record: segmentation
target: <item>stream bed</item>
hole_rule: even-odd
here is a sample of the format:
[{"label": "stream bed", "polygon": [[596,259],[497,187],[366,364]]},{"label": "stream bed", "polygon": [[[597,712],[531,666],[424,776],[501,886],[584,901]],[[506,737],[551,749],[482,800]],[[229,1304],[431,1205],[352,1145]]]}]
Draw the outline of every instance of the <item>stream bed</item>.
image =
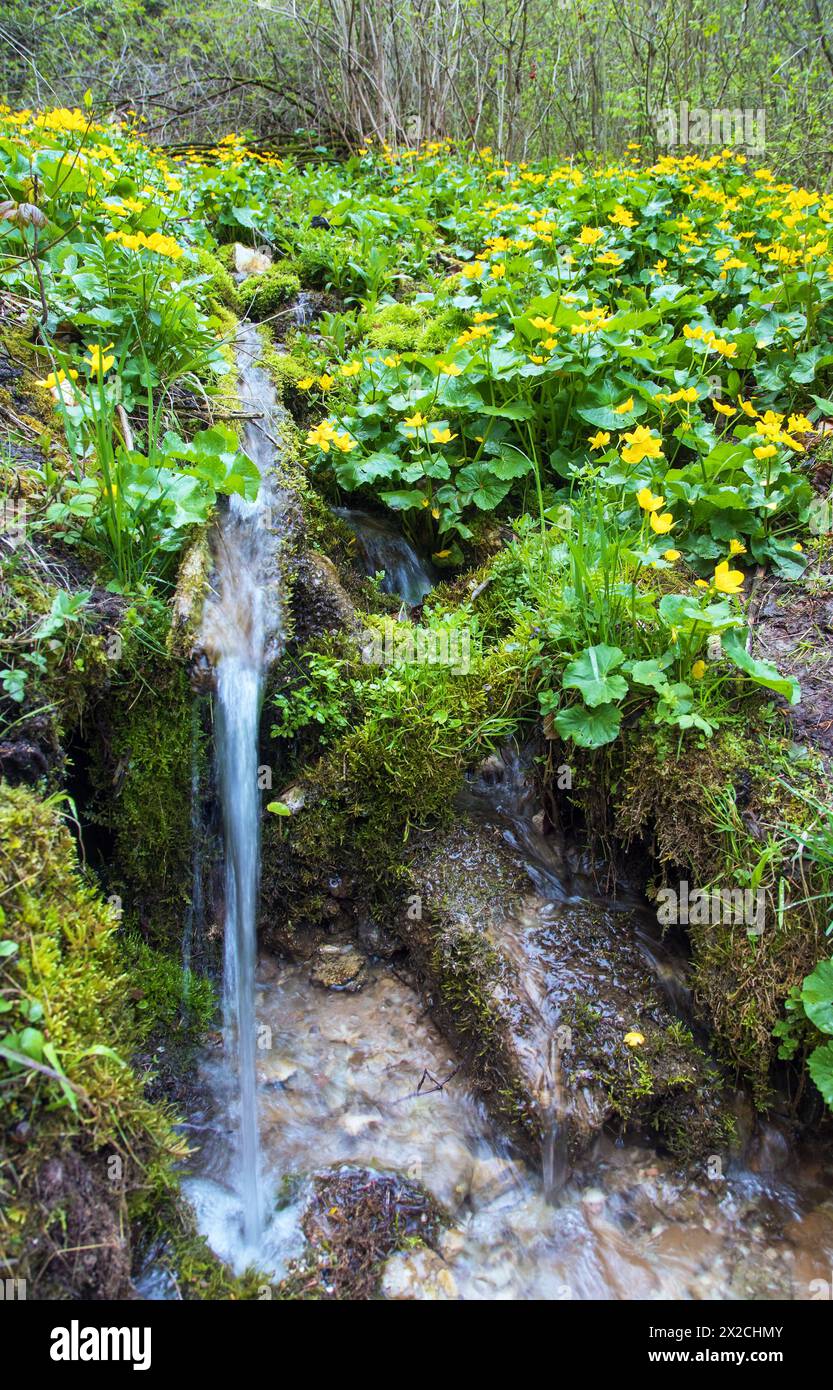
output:
[{"label": "stream bed", "polygon": [[274,1210],[256,1247],[242,1240],[240,1202],[228,1173],[230,1136],[234,1127],[220,1045],[202,1059],[214,1113],[192,1117],[207,1128],[184,1187],[211,1247],[240,1272],[250,1262],[279,1280],[305,1248],[301,1224],[310,1175],[340,1164],[402,1175],[423,1185],[451,1218],[436,1248],[394,1253],[383,1270],[382,1293],[392,1298],[487,1299],[750,1299],[819,1297],[833,1265],[833,1160],[817,1152],[791,1156],[777,1131],[759,1133],[752,1160],[687,1176],[645,1143],[603,1137],[552,1205],[546,1203],[540,1176],[503,1143],[412,988],[387,967],[374,968],[364,989],[353,994],[321,989],[309,982],[306,967],[261,961],[256,980],[257,1078],[263,1187]]}]

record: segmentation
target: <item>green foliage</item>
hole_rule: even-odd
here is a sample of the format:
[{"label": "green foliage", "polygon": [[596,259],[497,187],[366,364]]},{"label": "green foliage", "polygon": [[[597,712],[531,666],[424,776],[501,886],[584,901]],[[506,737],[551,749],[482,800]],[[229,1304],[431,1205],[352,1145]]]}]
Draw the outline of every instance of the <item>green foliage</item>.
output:
[{"label": "green foliage", "polygon": [[804,980],[801,987],[795,986],[785,1002],[786,1017],[777,1024],[772,1033],[779,1041],[779,1057],[791,1059],[802,1045],[808,1049],[807,1068],[828,1107],[833,1108],[833,1042],[828,1039],[833,1033],[833,958],[820,962]]},{"label": "green foliage", "polygon": [[131,1010],[125,1003],[125,979],[116,944],[117,915],[79,875],[75,849],[61,814],[63,795],[41,802],[28,791],[0,785],[0,838],[3,848],[0,877],[3,892],[2,939],[0,965],[3,974],[0,1039],[6,1095],[11,1117],[33,1117],[65,1106],[99,1143],[121,1122],[140,1129],[152,1122],[136,1079],[126,1064],[136,1037]]}]

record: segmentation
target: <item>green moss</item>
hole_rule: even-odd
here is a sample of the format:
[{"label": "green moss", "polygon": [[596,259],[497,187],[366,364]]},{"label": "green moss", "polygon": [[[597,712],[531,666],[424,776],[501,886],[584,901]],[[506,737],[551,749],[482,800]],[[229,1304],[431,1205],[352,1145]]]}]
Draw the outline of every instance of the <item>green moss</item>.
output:
[{"label": "green moss", "polygon": [[134,929],[127,929],[119,936],[118,947],[125,970],[135,982],[133,997],[136,1021],[135,1033],[141,1044],[154,1034],[174,1035],[178,1043],[191,1045],[199,1041],[210,1026],[215,1016],[216,1000],[214,988],[209,979],[192,975],[185,981],[179,956],[152,948]]},{"label": "green moss", "polygon": [[90,748],[90,774],[95,794],[92,817],[113,836],[112,854],[106,867],[108,886],[122,897],[128,911],[156,941],[164,941],[179,935],[190,892],[191,874],[190,794],[193,738],[198,738],[197,757],[202,753],[202,735],[193,718],[193,698],[183,669],[164,656],[168,615],[155,634],[160,656],[143,650],[140,667],[118,673],[107,696],[94,713],[100,736]]},{"label": "green moss", "polygon": [[228,258],[216,255],[204,248],[196,247],[196,256],[201,272],[209,277],[208,291],[223,307],[239,313],[241,301],[239,290],[226,263]]},{"label": "green moss", "polygon": [[[79,871],[75,846],[64,819],[65,802],[59,795],[43,802],[28,790],[0,784],[0,938],[11,944],[0,959],[3,997],[7,1007],[0,1030],[2,1045],[25,1058],[22,1063],[0,1059],[5,1121],[0,1139],[0,1250],[5,1251],[5,1272],[27,1279],[40,1296],[108,1296],[108,1288],[121,1290],[127,1275],[112,1249],[86,1264],[71,1257],[80,1225],[94,1245],[96,1226],[116,1229],[129,1197],[145,1196],[162,1181],[172,1182],[172,1161],[183,1152],[164,1109],[145,1100],[140,1082],[127,1063],[139,1034],[116,937],[117,915]],[[48,1189],[41,1187],[45,1165],[53,1160]],[[24,1146],[13,1141],[22,1125],[26,1130]]]},{"label": "green moss", "polygon": [[372,314],[363,316],[362,325],[373,347],[398,351],[442,351],[452,337],[466,326],[465,316],[457,309],[447,309],[437,314],[433,305],[396,304],[382,306]]},{"label": "green moss", "polygon": [[265,318],[274,313],[299,293],[301,283],[298,275],[284,264],[279,264],[260,274],[251,276],[241,283],[238,291],[240,306],[248,316],[255,319]]},{"label": "green moss", "polygon": [[824,944],[823,884],[814,888],[794,858],[795,844],[784,827],[800,827],[813,815],[807,804],[787,790],[788,785],[803,787],[824,803],[829,794],[824,773],[812,756],[803,766],[792,759],[791,744],[767,712],[767,705],[749,703],[740,718],[720,729],[712,740],[678,746],[660,735],[645,733],[620,741],[603,776],[596,770],[574,780],[574,796],[605,835],[621,837],[626,848],[639,838],[658,866],[657,887],[685,878],[693,888],[760,886],[766,896],[766,923],[761,935],[751,935],[741,923],[689,924],[695,1002],[713,1030],[714,1049],[749,1081],[759,1104],[766,1105],[770,1095],[770,1072],[777,1055],[772,1030],[782,1015],[783,1001],[819,960]]}]

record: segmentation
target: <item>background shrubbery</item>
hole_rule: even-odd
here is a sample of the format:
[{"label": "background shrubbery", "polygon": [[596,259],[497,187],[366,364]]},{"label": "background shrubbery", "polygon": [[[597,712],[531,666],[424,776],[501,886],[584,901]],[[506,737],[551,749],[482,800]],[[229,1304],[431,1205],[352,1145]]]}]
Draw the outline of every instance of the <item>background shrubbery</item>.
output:
[{"label": "background shrubbery", "polygon": [[196,6],[184,0],[84,0],[68,9],[56,0],[8,0],[0,30],[0,88],[12,104],[77,103],[88,85],[122,112],[132,106],[146,118],[151,136],[163,143],[218,137],[234,126],[264,137],[354,143],[372,134],[400,143],[447,134],[519,159],[585,151],[620,151],[628,141],[642,142],[656,155],[657,111],[687,103],[691,109],[766,111],[766,156],[794,176],[817,179],[830,170],[829,118],[833,68],[833,8],[828,0],[692,0],[684,6],[669,0],[638,0],[623,7],[610,0],[403,0],[393,10],[380,0],[260,0],[256,3],[215,0]]}]

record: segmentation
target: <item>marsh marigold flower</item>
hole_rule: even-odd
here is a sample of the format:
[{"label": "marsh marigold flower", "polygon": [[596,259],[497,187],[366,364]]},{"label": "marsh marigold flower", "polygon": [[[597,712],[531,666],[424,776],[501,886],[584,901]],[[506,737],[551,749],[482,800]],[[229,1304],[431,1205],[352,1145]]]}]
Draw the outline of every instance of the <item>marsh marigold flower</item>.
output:
[{"label": "marsh marigold flower", "polygon": [[738,594],[741,590],[744,580],[743,572],[730,569],[729,561],[722,561],[715,568],[713,580],[714,587],[719,591],[728,595]]},{"label": "marsh marigold flower", "polygon": [[627,447],[622,449],[621,454],[623,461],[629,464],[635,464],[647,459],[659,458],[663,456],[661,439],[655,436],[650,429],[639,425],[633,431],[623,434]]}]

